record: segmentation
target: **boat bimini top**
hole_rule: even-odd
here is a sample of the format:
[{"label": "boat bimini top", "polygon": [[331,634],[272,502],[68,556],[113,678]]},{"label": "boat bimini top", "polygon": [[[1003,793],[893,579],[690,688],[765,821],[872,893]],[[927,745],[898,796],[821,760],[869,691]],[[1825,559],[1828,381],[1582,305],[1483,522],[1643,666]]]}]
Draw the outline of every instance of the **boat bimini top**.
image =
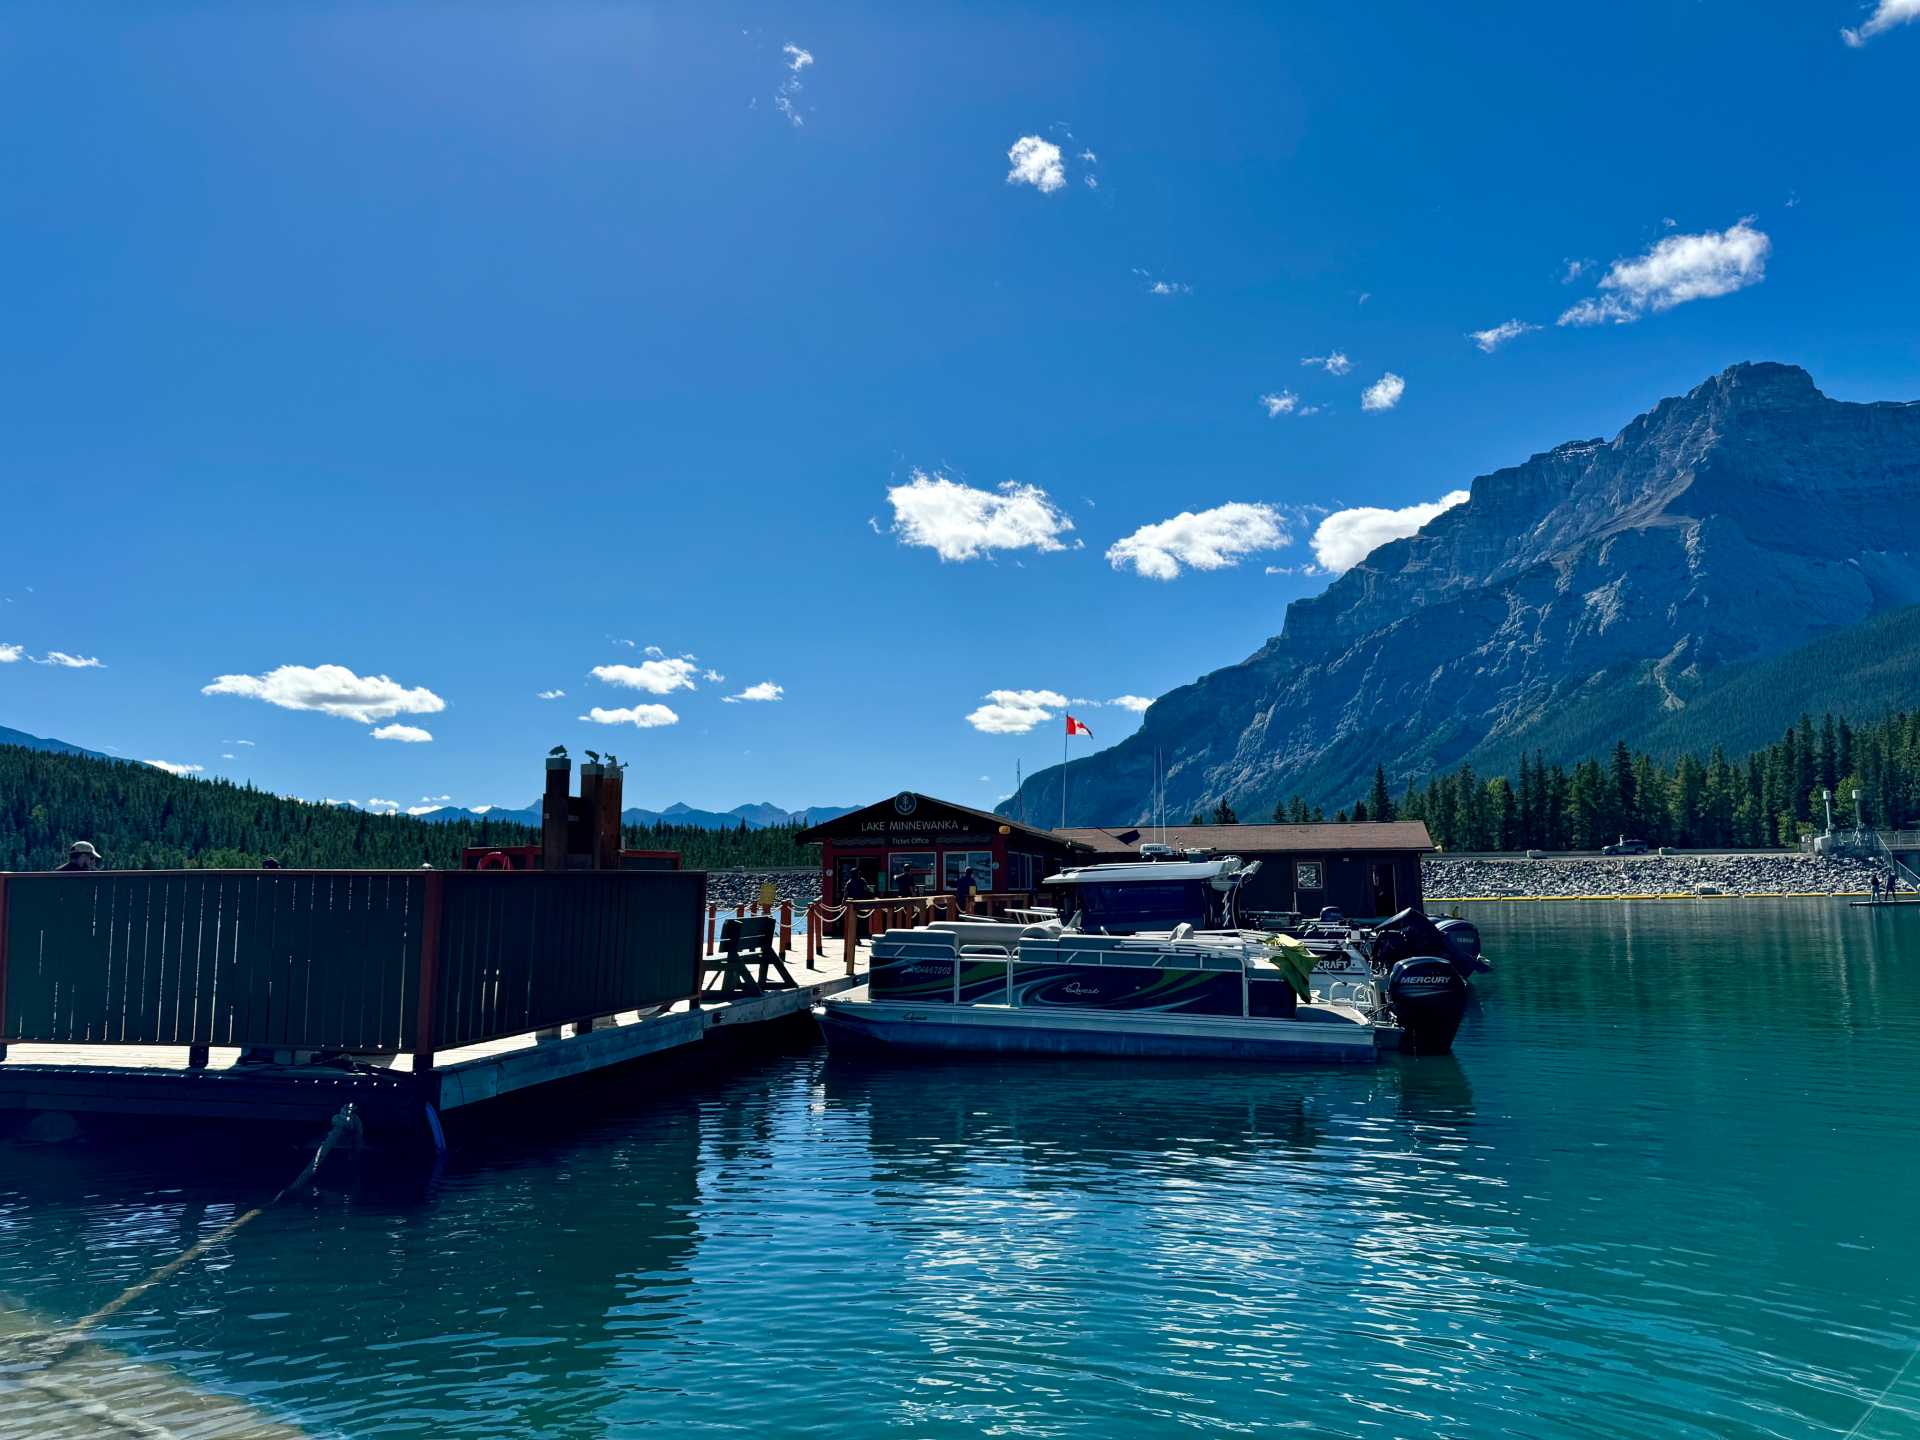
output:
[{"label": "boat bimini top", "polygon": [[1199,930],[1235,930],[1234,899],[1238,888],[1258,871],[1261,862],[1246,864],[1237,856],[1097,864],[1067,869],[1044,879],[1042,885],[1058,889],[1063,896],[1062,917],[1068,928],[1086,933],[1121,934],[1170,931],[1183,924]]},{"label": "boat bimini top", "polygon": [[1230,891],[1260,870],[1260,860],[1245,865],[1237,855],[1217,858],[1106,863],[1069,868],[1042,880],[1043,886],[1070,886],[1134,882],[1165,883],[1188,881],[1208,881],[1216,891]]}]

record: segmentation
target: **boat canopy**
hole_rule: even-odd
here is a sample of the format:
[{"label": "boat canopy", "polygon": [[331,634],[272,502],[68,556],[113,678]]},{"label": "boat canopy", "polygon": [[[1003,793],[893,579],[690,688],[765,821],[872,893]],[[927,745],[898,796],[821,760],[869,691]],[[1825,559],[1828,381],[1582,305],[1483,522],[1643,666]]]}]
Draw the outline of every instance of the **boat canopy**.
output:
[{"label": "boat canopy", "polygon": [[1251,877],[1260,867],[1259,860],[1247,866],[1236,855],[1203,860],[1117,862],[1070,868],[1044,879],[1043,886],[1107,885],[1134,882],[1161,884],[1185,881],[1209,881],[1218,889],[1228,889]]}]

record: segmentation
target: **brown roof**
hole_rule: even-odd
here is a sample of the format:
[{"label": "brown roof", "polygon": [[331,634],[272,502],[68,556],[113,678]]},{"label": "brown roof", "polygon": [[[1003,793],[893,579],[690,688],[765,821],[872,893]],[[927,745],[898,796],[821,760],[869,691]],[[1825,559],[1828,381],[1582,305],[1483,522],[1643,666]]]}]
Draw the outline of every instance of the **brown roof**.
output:
[{"label": "brown roof", "polygon": [[1179,825],[1166,827],[1164,834],[1154,826],[1108,827],[1071,827],[1053,832],[1057,835],[1092,847],[1103,854],[1136,854],[1141,844],[1162,841],[1176,849],[1197,848],[1244,855],[1283,852],[1305,854],[1362,851],[1431,851],[1435,848],[1423,821],[1294,823],[1290,824]]},{"label": "brown roof", "polygon": [[[1085,844],[1074,837],[1075,832],[1055,831],[1023,824],[1000,815],[912,791],[917,802],[938,811],[960,815],[991,829],[1007,826],[1012,833],[1068,848]],[[851,830],[851,824],[875,812],[893,813],[895,796],[882,800],[801,831],[794,837],[797,843],[808,844],[839,837],[842,830]]]}]

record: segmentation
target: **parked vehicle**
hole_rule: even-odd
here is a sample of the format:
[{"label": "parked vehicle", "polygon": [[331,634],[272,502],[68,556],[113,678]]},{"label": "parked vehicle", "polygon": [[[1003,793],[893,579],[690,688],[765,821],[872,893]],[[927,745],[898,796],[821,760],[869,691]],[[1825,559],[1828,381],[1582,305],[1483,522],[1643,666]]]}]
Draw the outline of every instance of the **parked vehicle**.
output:
[{"label": "parked vehicle", "polygon": [[1604,846],[1601,853],[1606,856],[1631,856],[1646,855],[1650,853],[1650,847],[1645,840],[1621,837],[1617,842]]}]

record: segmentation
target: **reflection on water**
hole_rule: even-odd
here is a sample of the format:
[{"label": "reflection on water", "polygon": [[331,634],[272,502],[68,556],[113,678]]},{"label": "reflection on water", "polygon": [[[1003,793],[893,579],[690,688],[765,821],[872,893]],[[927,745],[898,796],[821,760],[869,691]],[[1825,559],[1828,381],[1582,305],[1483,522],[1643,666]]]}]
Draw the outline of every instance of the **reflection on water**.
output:
[{"label": "reflection on water", "polygon": [[[709,1433],[1160,1435],[1178,1431],[1328,1435],[1822,1435],[1853,1425],[1920,1336],[1909,1209],[1920,1008],[1900,963],[1916,954],[1916,919],[1785,903],[1777,906],[1489,907],[1475,914],[1499,966],[1454,1056],[1354,1071],[1052,1060],[848,1065],[809,1048],[720,1074],[675,1097],[668,1068],[642,1069],[571,1114],[523,1108],[468,1136],[444,1173],[397,1174],[344,1159],[321,1190],[268,1214],[218,1253],[117,1316],[105,1339],[323,1435]],[[301,1160],[167,1146],[0,1147],[0,1291],[46,1317],[75,1318],[278,1186]],[[1901,1435],[1920,1425],[1916,1376],[1859,1433]]]}]

